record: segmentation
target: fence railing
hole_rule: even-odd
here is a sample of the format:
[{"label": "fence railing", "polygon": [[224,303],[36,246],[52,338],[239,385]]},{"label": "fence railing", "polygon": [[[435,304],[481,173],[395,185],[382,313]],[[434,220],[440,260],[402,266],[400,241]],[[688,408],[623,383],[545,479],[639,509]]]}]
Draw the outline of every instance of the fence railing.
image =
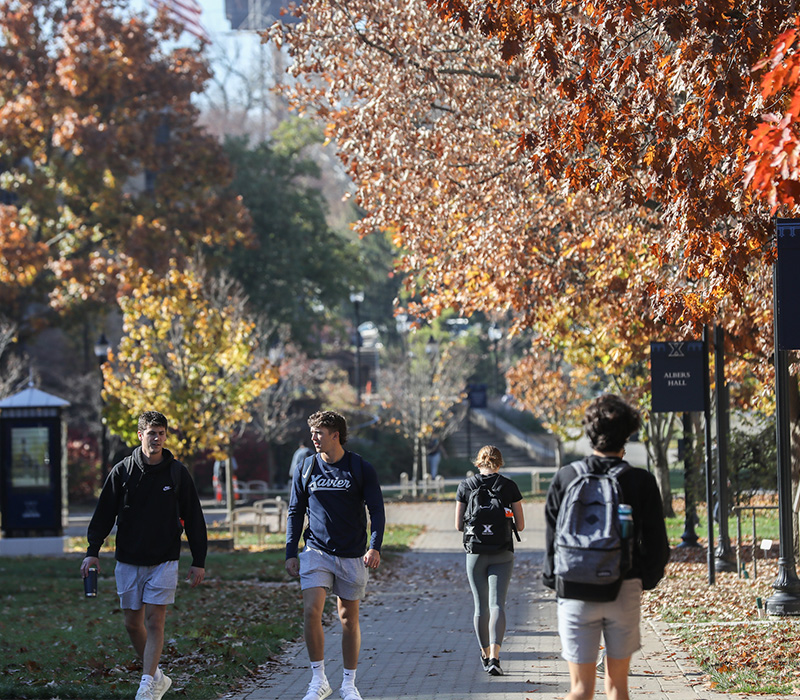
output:
[{"label": "fence railing", "polygon": [[739,578],[744,577],[744,564],[742,554],[742,515],[744,511],[751,511],[752,531],[752,551],[753,579],[757,578],[757,556],[758,544],[756,524],[756,510],[777,510],[779,506],[762,506],[740,505],[732,508],[735,513],[737,518],[737,534],[736,557],[737,569]]}]

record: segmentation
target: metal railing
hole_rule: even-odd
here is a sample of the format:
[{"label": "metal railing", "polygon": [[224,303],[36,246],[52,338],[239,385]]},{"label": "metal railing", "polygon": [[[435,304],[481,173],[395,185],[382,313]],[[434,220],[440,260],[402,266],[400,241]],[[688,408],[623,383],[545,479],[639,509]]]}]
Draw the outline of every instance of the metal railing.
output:
[{"label": "metal railing", "polygon": [[[751,511],[752,530],[752,549],[753,579],[757,578],[757,543],[756,516],[755,511],[760,510],[777,510],[779,506],[761,506],[739,505],[731,509],[736,513],[737,521],[737,534],[736,557],[737,570],[739,578],[744,577],[744,564],[742,556],[742,513],[745,511]],[[766,557],[766,551],[764,556]]]}]

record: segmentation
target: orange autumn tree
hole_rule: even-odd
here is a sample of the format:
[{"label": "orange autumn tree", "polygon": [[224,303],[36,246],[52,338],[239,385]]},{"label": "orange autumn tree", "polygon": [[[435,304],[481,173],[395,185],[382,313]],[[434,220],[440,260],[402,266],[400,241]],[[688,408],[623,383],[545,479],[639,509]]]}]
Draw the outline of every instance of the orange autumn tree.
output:
[{"label": "orange autumn tree", "polygon": [[757,64],[757,69],[766,69],[761,77],[760,87],[764,102],[764,113],[761,124],[756,127],[749,143],[753,155],[747,167],[747,182],[769,202],[773,213],[781,207],[795,210],[800,202],[800,133],[797,128],[800,115],[800,57],[797,53],[800,42],[800,15],[791,27],[777,37],[769,55]]},{"label": "orange autumn tree", "polygon": [[[537,327],[558,304],[567,304],[578,317],[582,311],[570,289],[583,289],[608,308],[601,318],[614,324],[621,343],[639,332],[688,336],[715,317],[730,330],[733,344],[746,343],[751,360],[765,366],[771,340],[757,301],[769,294],[768,280],[758,272],[771,258],[769,210],[742,188],[748,133],[757,124],[760,106],[751,70],[786,20],[784,6],[769,2],[750,8],[715,1],[696,8],[679,2],[527,3],[430,3],[445,19],[437,21],[420,1],[397,6],[384,0],[355,0],[346,4],[312,0],[303,4],[304,21],[294,29],[274,26],[268,37],[289,47],[297,82],[291,88],[293,103],[322,117],[352,175],[365,216],[358,228],[363,234],[377,228],[392,230],[419,314],[435,315],[451,305],[466,314],[478,311],[509,311],[517,328]],[[620,273],[587,286],[586,273],[607,252],[634,255]],[[641,329],[635,319],[649,319]]]},{"label": "orange autumn tree", "polygon": [[202,90],[209,71],[200,49],[173,46],[180,30],[162,14],[152,26],[120,0],[0,0],[0,121],[4,133],[0,143],[0,185],[9,204],[2,217],[12,225],[0,227],[0,249],[13,248],[12,237],[25,230],[25,241],[12,256],[11,269],[26,269],[35,275],[37,294],[59,311],[89,306],[97,313],[118,295],[121,271],[144,269],[163,272],[170,257],[180,259],[201,248],[231,245],[246,238],[248,219],[237,197],[225,189],[232,176],[219,144],[199,128],[192,95]]}]

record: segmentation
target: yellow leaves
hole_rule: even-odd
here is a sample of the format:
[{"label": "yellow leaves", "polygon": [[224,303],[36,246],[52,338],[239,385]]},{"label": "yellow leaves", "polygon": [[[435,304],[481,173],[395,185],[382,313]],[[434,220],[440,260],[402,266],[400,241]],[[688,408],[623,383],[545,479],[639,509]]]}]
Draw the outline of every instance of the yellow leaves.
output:
[{"label": "yellow leaves", "polygon": [[179,428],[181,451],[190,454],[201,449],[217,449],[220,435],[230,435],[236,425],[250,420],[249,404],[262,392],[277,381],[277,373],[253,357],[257,347],[254,323],[244,315],[244,301],[236,292],[220,293],[218,287],[225,282],[208,278],[201,269],[191,266],[184,270],[173,260],[165,276],[142,274],[133,294],[121,301],[126,333],[112,362],[113,374],[107,374],[106,390],[114,410],[133,416],[155,403]]}]

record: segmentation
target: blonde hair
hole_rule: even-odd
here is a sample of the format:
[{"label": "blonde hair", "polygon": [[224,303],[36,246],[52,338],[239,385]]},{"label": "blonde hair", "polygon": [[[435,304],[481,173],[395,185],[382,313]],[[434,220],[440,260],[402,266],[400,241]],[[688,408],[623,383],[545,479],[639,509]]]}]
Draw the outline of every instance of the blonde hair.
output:
[{"label": "blonde hair", "polygon": [[486,445],[480,449],[474,463],[475,467],[493,470],[497,470],[504,465],[504,461],[501,452],[496,446],[490,445]]}]

